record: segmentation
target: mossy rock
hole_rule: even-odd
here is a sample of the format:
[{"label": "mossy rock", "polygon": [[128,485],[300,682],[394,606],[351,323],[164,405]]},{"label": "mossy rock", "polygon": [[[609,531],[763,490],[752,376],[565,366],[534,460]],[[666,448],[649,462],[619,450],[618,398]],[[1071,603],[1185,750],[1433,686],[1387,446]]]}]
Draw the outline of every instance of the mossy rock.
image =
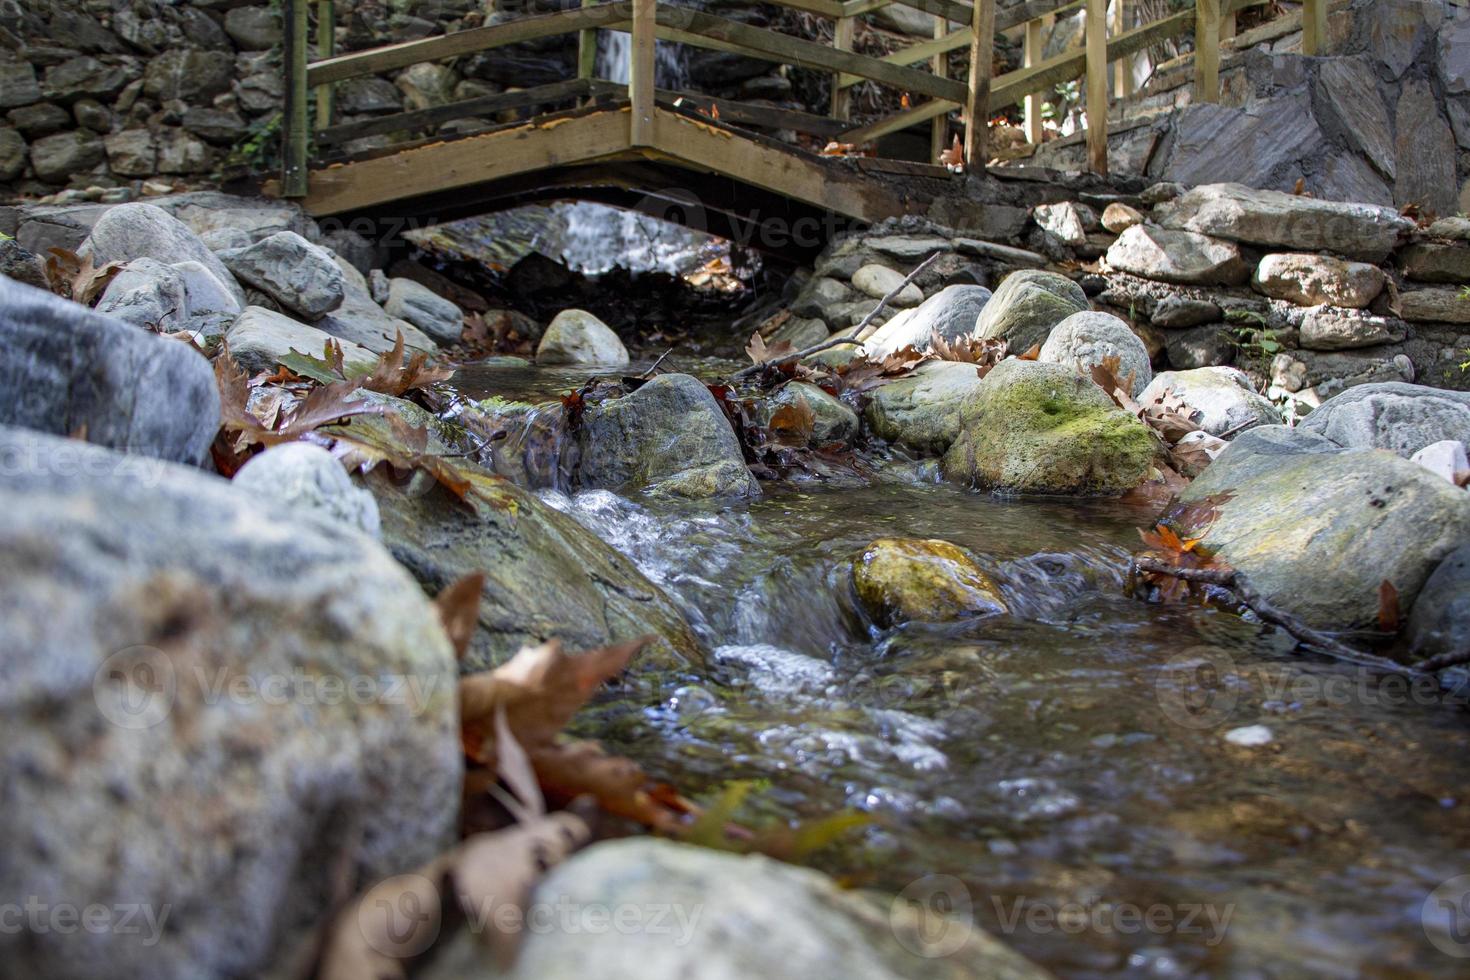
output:
[{"label": "mossy rock", "polygon": [[865,610],[882,627],[906,622],[947,622],[968,617],[1003,613],[1008,610],[997,588],[967,552],[948,541],[901,538],[884,538],[873,541],[853,563],[853,580],[857,595]]},{"label": "mossy rock", "polygon": [[816,385],[791,380],[771,394],[761,405],[760,420],[763,425],[769,425],[771,417],[781,408],[803,400],[813,413],[814,422],[810,443],[815,446],[825,446],[837,443],[848,443],[859,434],[860,424],[857,414],[841,401]]},{"label": "mossy rock", "polygon": [[1059,274],[1035,270],[1021,270],[1008,276],[982,310],[977,321],[976,334],[983,339],[1006,339],[1011,353],[1022,354],[1031,348],[1045,343],[1053,327],[1074,314],[1090,309],[1090,304],[1080,286],[1068,278]]},{"label": "mossy rock", "polygon": [[1140,485],[1149,475],[1162,448],[1152,432],[1131,414],[1118,408],[1097,384],[1076,375],[1070,367],[1011,358],[993,369],[961,409],[960,434],[942,460],[942,470],[949,479],[1004,493],[1055,495],[1105,495],[1121,493]]}]

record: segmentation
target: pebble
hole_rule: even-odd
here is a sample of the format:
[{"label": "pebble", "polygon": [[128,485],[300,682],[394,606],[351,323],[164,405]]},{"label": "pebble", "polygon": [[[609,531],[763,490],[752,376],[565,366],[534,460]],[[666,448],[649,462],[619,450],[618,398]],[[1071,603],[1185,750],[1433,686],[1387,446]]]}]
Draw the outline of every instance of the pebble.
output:
[{"label": "pebble", "polygon": [[1225,740],[1232,744],[1247,747],[1257,747],[1269,744],[1274,740],[1273,734],[1268,727],[1261,725],[1253,725],[1233,729],[1225,734]]}]

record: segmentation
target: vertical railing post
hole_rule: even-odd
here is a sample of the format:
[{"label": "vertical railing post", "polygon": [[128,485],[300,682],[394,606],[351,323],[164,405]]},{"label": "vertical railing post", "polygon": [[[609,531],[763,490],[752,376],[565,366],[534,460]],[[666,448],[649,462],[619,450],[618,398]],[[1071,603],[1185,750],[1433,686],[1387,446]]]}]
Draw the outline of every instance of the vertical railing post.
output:
[{"label": "vertical railing post", "polygon": [[1326,49],[1328,0],[1305,0],[1302,12],[1302,51],[1306,56],[1322,56]]},{"label": "vertical railing post", "polygon": [[[1044,132],[1043,107],[1044,103],[1042,92],[1033,92],[1025,97],[1023,107],[1023,118],[1027,139],[1030,144],[1039,146],[1043,142]],[[1023,45],[1023,67],[1032,68],[1041,61],[1043,52],[1043,32],[1047,19],[1034,19],[1026,23]]]},{"label": "vertical railing post", "polygon": [[656,0],[633,0],[633,11],[630,52],[629,81],[629,97],[631,105],[631,126],[630,137],[632,146],[652,146],[654,142],[655,104],[655,90]]},{"label": "vertical railing post", "polygon": [[[317,33],[317,60],[327,60],[336,54],[335,35],[335,0],[318,0],[317,7],[318,14]],[[334,84],[329,82],[318,87],[316,92],[317,108],[316,128],[323,129],[333,124],[335,111],[335,97]]]},{"label": "vertical railing post", "polygon": [[[1119,99],[1125,98],[1133,94],[1132,57],[1123,57],[1113,64],[1113,97]],[[1130,0],[1114,0],[1114,13],[1112,29],[1112,35],[1116,37],[1126,32],[1131,26],[1131,16],[1133,4]]]},{"label": "vertical railing post", "polygon": [[282,147],[281,193],[284,197],[293,198],[305,197],[308,190],[308,171],[309,129],[307,72],[308,56],[308,0],[284,0],[283,36],[285,79],[284,105],[281,129]]},{"label": "vertical railing post", "polygon": [[988,162],[988,127],[995,30],[995,0],[973,0],[972,30],[973,34],[970,52],[970,75],[968,83],[965,117],[966,130],[965,159],[971,173],[982,173]]},{"label": "vertical railing post", "polygon": [[[830,105],[830,114],[834,119],[845,120],[849,118],[851,103],[851,87],[841,87],[841,72],[833,74],[831,82],[832,90]],[[833,45],[835,49],[850,52],[853,48],[857,18],[843,16],[835,20]]]},{"label": "vertical railing post", "polygon": [[1087,143],[1090,169],[1095,173],[1108,174],[1108,115],[1107,0],[1087,0],[1085,25],[1086,71]]},{"label": "vertical railing post", "polygon": [[[937,164],[942,153],[948,148],[949,134],[948,112],[933,119],[931,126],[931,150],[929,162]],[[948,52],[940,52],[931,58],[931,69],[937,77],[948,78]],[[933,39],[938,40],[942,39],[949,33],[950,23],[944,15],[934,14]]]},{"label": "vertical railing post", "polygon": [[[578,42],[577,77],[582,80],[590,82],[594,78],[597,49],[597,31],[589,29],[579,32]],[[598,0],[580,0],[583,8],[592,6]]]},{"label": "vertical railing post", "polygon": [[1220,101],[1220,81],[1219,77],[1220,53],[1219,49],[1221,0],[1197,0],[1196,13],[1195,58],[1195,101],[1201,103],[1216,103]]}]

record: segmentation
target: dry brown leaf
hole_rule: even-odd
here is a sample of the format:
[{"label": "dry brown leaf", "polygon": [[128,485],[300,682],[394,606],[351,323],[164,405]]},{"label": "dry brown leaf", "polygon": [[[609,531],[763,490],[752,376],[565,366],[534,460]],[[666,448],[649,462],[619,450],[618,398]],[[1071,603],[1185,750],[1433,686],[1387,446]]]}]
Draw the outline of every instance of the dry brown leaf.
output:
[{"label": "dry brown leaf", "polygon": [[[396,333],[394,348],[381,354],[372,372],[361,380],[361,387],[373,391],[399,397],[414,389],[427,387],[432,384],[448,380],[455,373],[453,368],[428,365],[428,354],[418,351],[404,363],[404,340],[401,330]],[[341,348],[337,347],[334,364],[341,374]]]},{"label": "dry brown leaf", "polygon": [[939,159],[939,163],[954,171],[962,171],[965,163],[963,145],[956,134],[949,148],[941,152]]},{"label": "dry brown leaf", "polygon": [[474,572],[462,577],[440,592],[435,601],[436,610],[455,651],[457,660],[462,660],[468,648],[478,622],[479,608],[486,576],[483,572]]},{"label": "dry brown leaf", "polygon": [[780,341],[768,346],[758,329],[751,337],[745,351],[755,365],[759,365],[771,362],[794,353],[795,349],[789,341]]},{"label": "dry brown leaf", "polygon": [[1379,630],[1385,633],[1397,633],[1402,625],[1402,618],[1399,594],[1396,588],[1389,580],[1385,579],[1381,583],[1379,589],[1379,608],[1377,620]]},{"label": "dry brown leaf", "polygon": [[806,446],[810,440],[815,426],[815,413],[804,396],[799,395],[795,400],[780,407],[773,413],[767,428],[778,444],[792,446]]}]

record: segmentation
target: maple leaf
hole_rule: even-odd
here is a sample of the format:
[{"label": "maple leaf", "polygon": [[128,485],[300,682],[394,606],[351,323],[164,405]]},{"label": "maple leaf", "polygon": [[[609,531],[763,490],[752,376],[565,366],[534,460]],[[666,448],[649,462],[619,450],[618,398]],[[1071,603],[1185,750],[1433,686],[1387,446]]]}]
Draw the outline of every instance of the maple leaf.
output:
[{"label": "maple leaf", "polygon": [[788,341],[780,341],[768,346],[760,332],[756,331],[751,337],[746,347],[745,351],[755,365],[766,364],[794,353],[795,347]]},{"label": "maple leaf", "polygon": [[[403,359],[404,351],[404,338],[400,329],[396,334],[394,348],[381,354],[373,370],[361,380],[361,388],[398,397],[414,389],[425,388],[432,384],[448,380],[455,373],[453,368],[428,365],[428,354],[418,351],[405,363]],[[340,369],[341,348],[337,346],[335,367]]]},{"label": "maple leaf", "polygon": [[446,634],[450,639],[458,661],[463,659],[476,629],[481,598],[486,575],[482,572],[475,572],[464,576],[445,588],[435,599],[435,607]]},{"label": "maple leaf", "polygon": [[1018,360],[1029,361],[1038,361],[1041,350],[1041,344],[1037,343],[1023,353],[1016,355]]},{"label": "maple leaf", "polygon": [[952,341],[946,341],[937,330],[931,330],[930,351],[941,360],[976,364],[982,378],[1005,358],[1008,346],[1004,339],[981,339],[963,335]]},{"label": "maple leaf", "polygon": [[45,273],[53,292],[87,306],[93,305],[111,281],[126,265],[120,261],[111,261],[98,268],[90,254],[84,259],[72,251],[58,247],[51,247],[48,251]]},{"label": "maple leaf", "polygon": [[939,163],[953,171],[959,172],[963,171],[965,163],[963,145],[956,134],[949,148],[941,152],[939,158]]}]

